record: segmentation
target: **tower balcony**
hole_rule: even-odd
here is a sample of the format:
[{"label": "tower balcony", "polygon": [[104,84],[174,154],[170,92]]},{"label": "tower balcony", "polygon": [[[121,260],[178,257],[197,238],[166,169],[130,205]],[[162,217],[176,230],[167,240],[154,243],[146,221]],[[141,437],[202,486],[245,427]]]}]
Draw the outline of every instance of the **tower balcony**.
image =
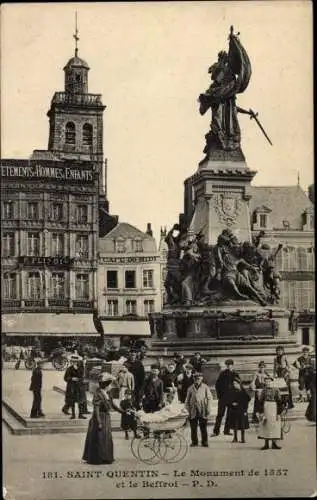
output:
[{"label": "tower balcony", "polygon": [[102,98],[101,94],[92,94],[84,93],[86,94],[64,92],[55,92],[54,96],[53,96],[51,104],[54,105],[65,105],[63,104],[78,106],[82,107],[83,106],[104,107],[102,103]]}]

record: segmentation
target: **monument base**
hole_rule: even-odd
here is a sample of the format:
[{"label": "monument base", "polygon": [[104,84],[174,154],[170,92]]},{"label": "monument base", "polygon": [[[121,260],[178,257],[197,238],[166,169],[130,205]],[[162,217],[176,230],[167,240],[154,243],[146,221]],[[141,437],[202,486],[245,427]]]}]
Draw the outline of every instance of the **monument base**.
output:
[{"label": "monument base", "polygon": [[202,306],[195,306],[189,307],[181,306],[165,308],[161,313],[151,314],[153,329],[151,348],[147,354],[154,361],[158,356],[162,356],[166,359],[171,359],[176,351],[182,353],[187,360],[196,352],[200,352],[203,358],[210,360],[204,370],[205,379],[213,386],[214,380],[226,358],[233,358],[235,367],[245,381],[250,381],[257,368],[259,361],[264,360],[267,365],[267,369],[272,373],[275,351],[277,344],[283,346],[287,355],[296,355],[299,351],[296,336],[288,330],[289,312],[277,306],[262,307],[250,301],[233,301],[206,307]]}]

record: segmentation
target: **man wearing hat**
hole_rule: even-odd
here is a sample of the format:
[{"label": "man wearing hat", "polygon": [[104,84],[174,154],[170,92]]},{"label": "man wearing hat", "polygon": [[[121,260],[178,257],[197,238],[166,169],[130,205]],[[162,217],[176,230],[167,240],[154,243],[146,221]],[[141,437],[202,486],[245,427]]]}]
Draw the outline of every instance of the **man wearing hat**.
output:
[{"label": "man wearing hat", "polygon": [[313,364],[312,359],[310,355],[310,350],[308,346],[303,347],[301,357],[300,355],[292,365],[299,370],[298,378],[300,398],[300,401],[304,399],[304,393],[306,390],[306,396],[310,388],[310,384],[311,374],[313,371]]},{"label": "man wearing hat", "polygon": [[41,362],[42,362],[41,358],[34,358],[36,365],[32,372],[30,388],[29,388],[33,393],[33,402],[30,415],[30,418],[36,418],[45,417],[41,407],[42,397],[41,393],[42,387],[42,375]]},{"label": "man wearing hat", "polygon": [[79,414],[78,418],[83,419],[87,419],[82,413],[82,408],[81,401],[82,403],[81,392],[81,386],[83,374],[79,367],[79,363],[82,359],[79,355],[75,354],[70,357],[70,366],[66,370],[64,377],[66,383],[65,404],[62,409],[63,413],[68,414],[68,409],[71,408],[72,416],[71,414],[71,419],[75,419],[75,403],[77,403],[79,408]]},{"label": "man wearing hat", "polygon": [[181,403],[185,403],[186,398],[188,389],[194,382],[193,373],[193,368],[191,364],[186,364],[184,367],[184,372],[178,375],[178,396],[179,400]]},{"label": "man wearing hat", "polygon": [[144,383],[145,375],[145,371],[143,363],[137,359],[137,355],[136,351],[131,351],[125,364],[127,367],[129,372],[133,375],[134,379],[134,389],[133,391],[134,401],[137,409],[140,409],[141,390]]},{"label": "man wearing hat", "polygon": [[240,379],[239,374],[233,370],[233,365],[234,363],[232,359],[227,359],[225,362],[226,367],[219,375],[215,385],[218,401],[218,407],[215,425],[213,434],[211,437],[219,435],[220,431],[221,423],[225,413],[227,409],[224,431],[224,435],[231,435],[229,427],[228,416],[228,412],[227,397],[228,393],[233,387],[233,379]]},{"label": "man wearing hat", "polygon": [[163,397],[164,393],[162,380],[159,377],[159,368],[155,365],[151,365],[151,374],[146,378],[142,392],[142,404],[144,411],[148,413],[152,413],[157,411],[161,409],[163,405]]},{"label": "man wearing hat", "polygon": [[185,406],[188,412],[191,431],[191,446],[198,446],[198,440],[197,429],[199,424],[201,436],[201,445],[208,448],[207,420],[211,412],[212,395],[209,388],[203,381],[203,374],[197,371],[194,375],[194,382],[188,389],[185,402]]}]

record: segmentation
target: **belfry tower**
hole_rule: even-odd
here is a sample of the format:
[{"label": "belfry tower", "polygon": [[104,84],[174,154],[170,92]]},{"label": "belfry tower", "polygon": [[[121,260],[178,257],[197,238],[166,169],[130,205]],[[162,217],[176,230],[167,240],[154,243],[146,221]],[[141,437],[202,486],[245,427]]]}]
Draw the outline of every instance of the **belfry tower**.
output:
[{"label": "belfry tower", "polygon": [[92,161],[95,169],[99,172],[99,205],[108,210],[106,183],[106,164],[103,153],[103,113],[106,107],[102,102],[101,94],[93,94],[88,92],[88,75],[89,67],[86,61],[78,56],[78,42],[77,17],[76,20],[76,30],[73,36],[75,40],[75,54],[67,63],[64,68],[65,78],[64,91],[55,92],[47,115],[49,119],[49,135],[48,150],[56,157],[62,159],[85,161]]}]

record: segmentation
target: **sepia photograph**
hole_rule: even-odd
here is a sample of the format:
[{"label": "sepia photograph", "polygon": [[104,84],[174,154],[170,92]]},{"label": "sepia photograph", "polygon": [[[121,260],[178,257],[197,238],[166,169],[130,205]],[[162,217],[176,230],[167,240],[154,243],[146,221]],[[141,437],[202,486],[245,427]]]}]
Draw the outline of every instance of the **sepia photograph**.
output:
[{"label": "sepia photograph", "polygon": [[313,66],[313,5],[309,0],[234,1],[9,3],[1,4],[1,358],[2,392],[2,497],[6,500],[68,500],[214,498],[316,498],[316,391]]}]

